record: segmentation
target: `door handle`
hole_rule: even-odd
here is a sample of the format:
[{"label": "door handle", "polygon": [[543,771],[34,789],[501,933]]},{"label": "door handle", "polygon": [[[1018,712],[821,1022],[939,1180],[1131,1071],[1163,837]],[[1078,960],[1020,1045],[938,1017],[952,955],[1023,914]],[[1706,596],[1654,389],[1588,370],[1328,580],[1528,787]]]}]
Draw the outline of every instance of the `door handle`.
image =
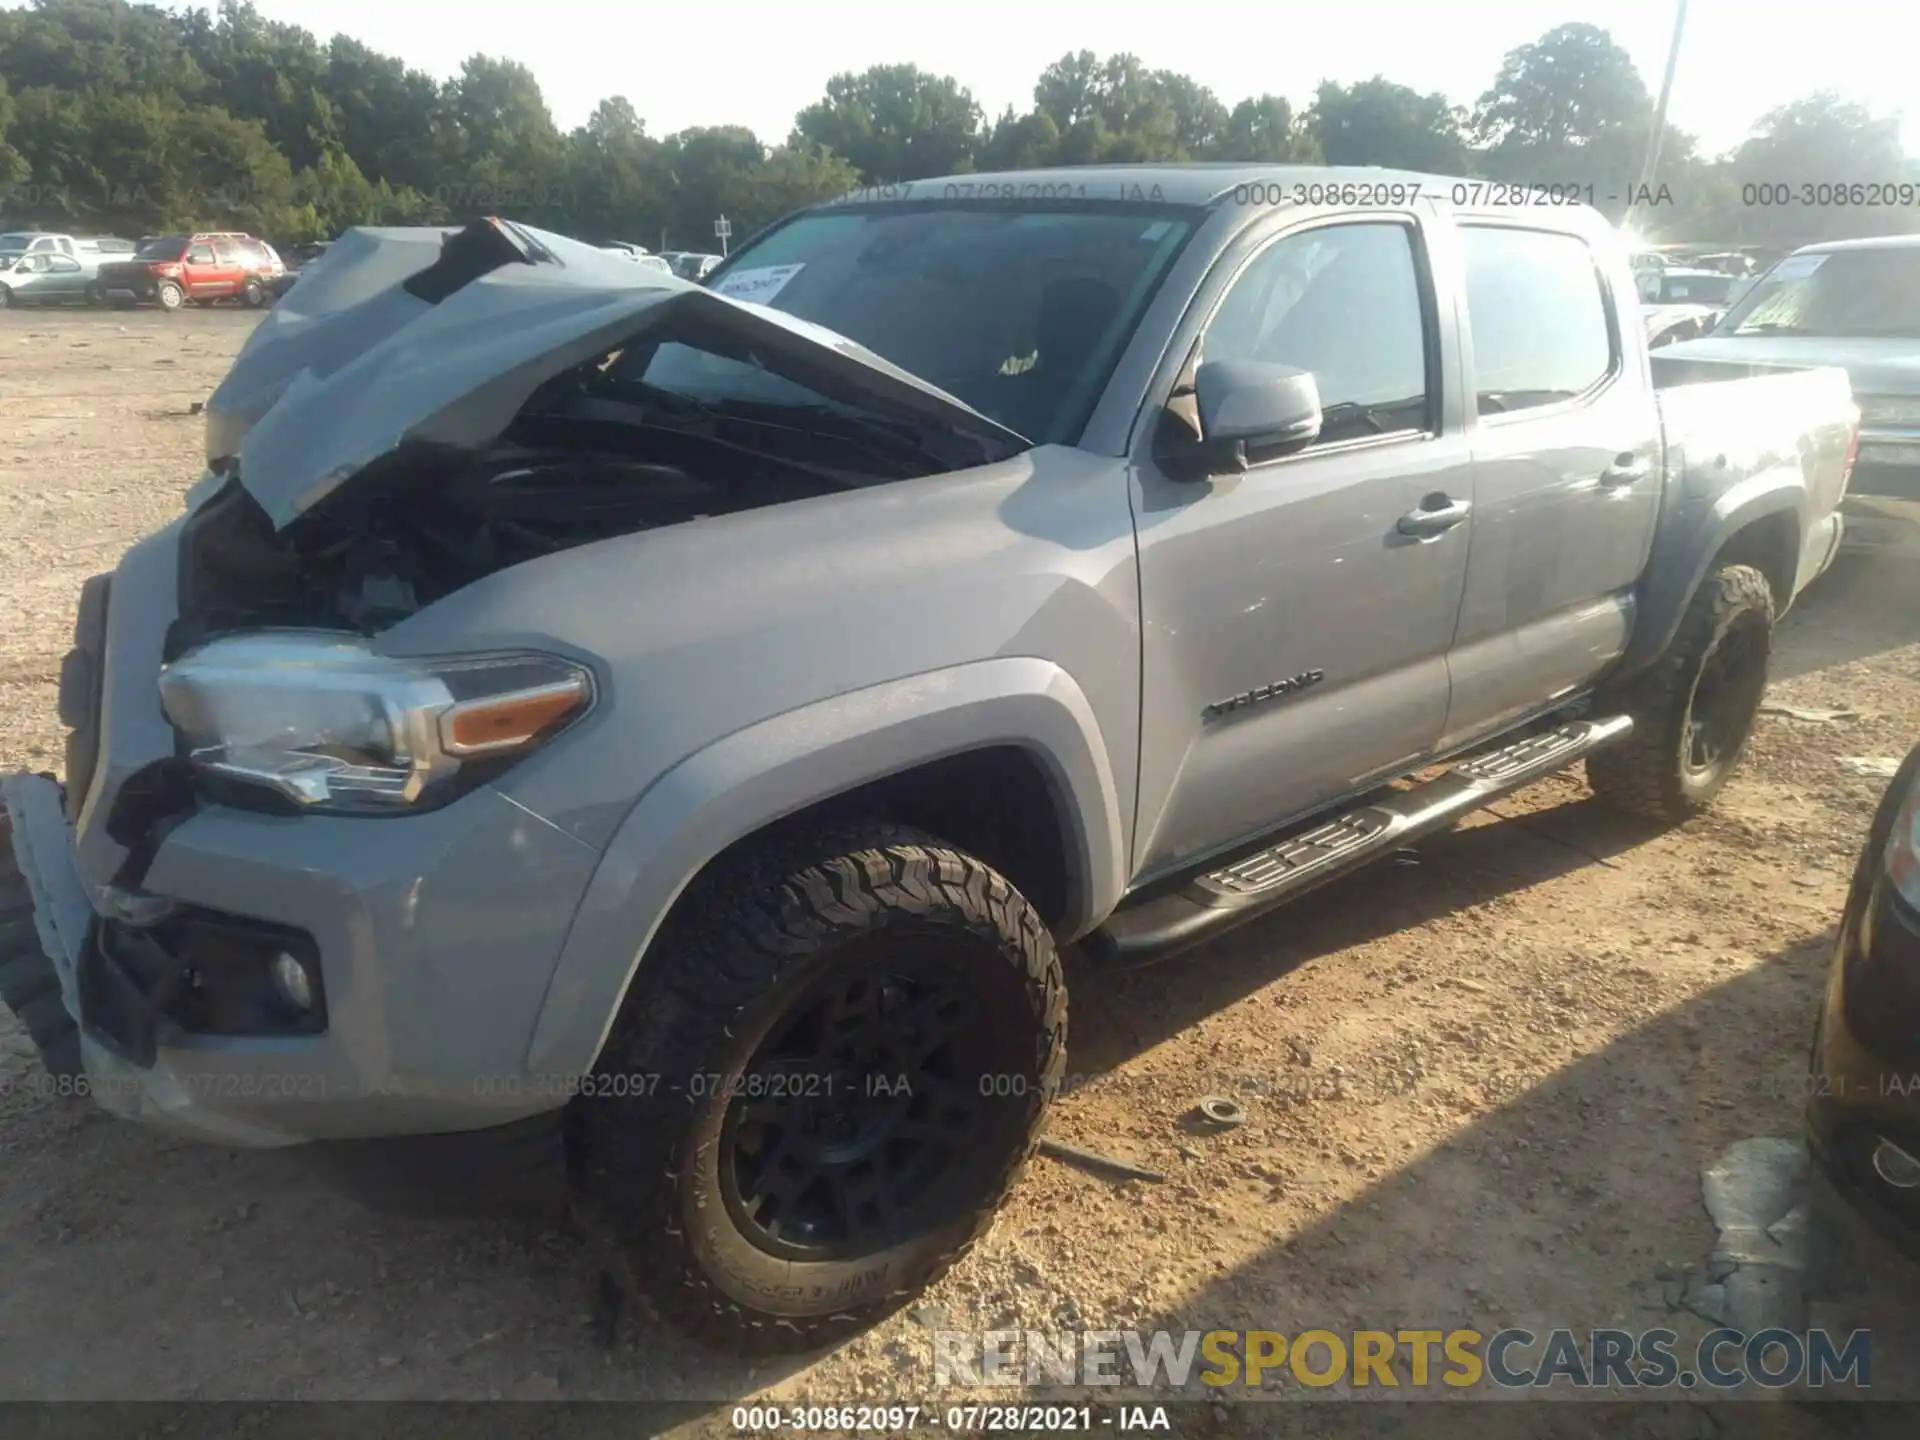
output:
[{"label": "door handle", "polygon": [[1602,486],[1611,489],[1628,487],[1648,477],[1651,468],[1646,460],[1628,452],[1617,456],[1613,464],[1601,473],[1599,481]]},{"label": "door handle", "polygon": [[1426,497],[1420,508],[1411,511],[1399,518],[1396,527],[1399,534],[1425,539],[1437,537],[1466,520],[1471,512],[1471,502],[1454,500],[1440,492]]}]

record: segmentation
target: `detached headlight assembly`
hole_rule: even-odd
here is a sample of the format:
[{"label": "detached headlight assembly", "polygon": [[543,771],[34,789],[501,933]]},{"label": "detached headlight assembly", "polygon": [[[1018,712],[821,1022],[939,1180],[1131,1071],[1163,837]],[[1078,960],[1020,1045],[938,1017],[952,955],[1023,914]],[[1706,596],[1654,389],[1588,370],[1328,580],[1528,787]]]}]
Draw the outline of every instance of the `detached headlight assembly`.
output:
[{"label": "detached headlight assembly", "polygon": [[591,675],[582,666],[537,652],[416,659],[381,656],[351,636],[288,631],[218,639],[188,652],[162,670],[159,686],[163,709],[183,740],[190,764],[206,776],[275,794],[305,811],[395,815],[434,807],[536,748],[585,713],[594,699]]}]

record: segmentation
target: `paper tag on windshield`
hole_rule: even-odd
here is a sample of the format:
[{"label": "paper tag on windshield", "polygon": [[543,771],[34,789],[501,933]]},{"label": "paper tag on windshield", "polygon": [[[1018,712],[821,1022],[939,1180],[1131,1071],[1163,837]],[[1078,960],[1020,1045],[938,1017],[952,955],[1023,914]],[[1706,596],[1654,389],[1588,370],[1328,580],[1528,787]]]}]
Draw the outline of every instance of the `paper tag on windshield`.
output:
[{"label": "paper tag on windshield", "polygon": [[1766,278],[1774,282],[1804,279],[1814,273],[1828,256],[1823,252],[1789,257],[1781,261]]},{"label": "paper tag on windshield", "polygon": [[804,267],[803,263],[745,269],[728,274],[715,288],[719,294],[747,303],[768,304]]}]

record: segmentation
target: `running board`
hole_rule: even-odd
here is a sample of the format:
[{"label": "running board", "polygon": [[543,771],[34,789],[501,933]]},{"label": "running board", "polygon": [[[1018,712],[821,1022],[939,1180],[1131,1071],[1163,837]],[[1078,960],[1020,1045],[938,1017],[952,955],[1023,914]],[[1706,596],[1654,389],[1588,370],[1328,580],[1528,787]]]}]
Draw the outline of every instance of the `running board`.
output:
[{"label": "running board", "polygon": [[1191,881],[1179,889],[1123,906],[1081,943],[1088,958],[1100,966],[1127,968],[1162,959],[1252,920],[1318,886],[1416,838],[1446,828],[1496,798],[1563,769],[1591,751],[1628,736],[1634,725],[1629,715],[1596,720],[1577,720],[1467,759],[1434,780],[1345,812],[1332,820]]}]

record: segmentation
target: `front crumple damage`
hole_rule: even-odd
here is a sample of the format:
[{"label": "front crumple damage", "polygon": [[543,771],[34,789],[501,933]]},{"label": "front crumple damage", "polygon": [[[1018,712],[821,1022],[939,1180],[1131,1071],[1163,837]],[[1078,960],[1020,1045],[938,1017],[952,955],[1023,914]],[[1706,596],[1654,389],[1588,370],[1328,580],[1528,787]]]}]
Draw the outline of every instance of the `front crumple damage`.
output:
[{"label": "front crumple damage", "polygon": [[[993,463],[1029,449],[1027,440],[867,350],[815,325],[623,262],[564,238],[488,221],[428,246],[417,231],[358,232],[317,266],[315,292],[263,323],[217,394],[229,432],[257,410],[214,494],[197,504],[181,542],[179,621],[167,644],[168,659],[210,636],[267,625],[319,625],[373,634],[490,573],[577,546],[637,532]],[[663,346],[771,378],[794,405],[717,404],[649,386],[647,365]]]},{"label": "front crumple damage", "polygon": [[566,237],[490,220],[448,236],[430,264],[428,248],[408,232],[368,232],[317,267],[315,296],[290,292],[287,315],[265,321],[215,395],[215,408],[231,416],[261,412],[237,443],[238,474],[276,528],[284,527],[369,467],[410,444],[472,451],[493,442],[539,387],[572,368],[626,346],[675,339],[737,355],[833,398],[968,435],[992,451],[1014,453],[1027,442],[948,394],[831,331],[616,258]]}]

